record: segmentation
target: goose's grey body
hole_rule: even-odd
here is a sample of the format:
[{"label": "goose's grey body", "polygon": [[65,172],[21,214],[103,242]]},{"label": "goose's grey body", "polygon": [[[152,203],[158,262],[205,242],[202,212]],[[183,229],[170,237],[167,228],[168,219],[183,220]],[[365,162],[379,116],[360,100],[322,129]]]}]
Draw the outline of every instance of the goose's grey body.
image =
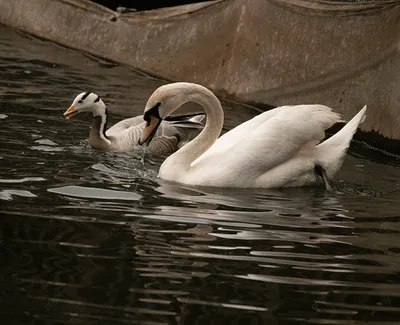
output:
[{"label": "goose's grey body", "polygon": [[[120,121],[105,131],[106,135],[105,138],[99,136],[102,122],[101,117],[94,117],[91,130],[89,136],[89,143],[93,148],[105,151],[124,152],[131,152],[144,149],[137,143],[146,125],[142,115]],[[203,126],[201,122],[205,114],[195,115],[181,115],[177,121],[166,121],[165,125],[161,125],[155,134],[153,142],[147,147],[146,151],[155,154],[166,154],[174,152],[191,140],[200,132]]]},{"label": "goose's grey body", "polygon": [[[123,152],[132,152],[143,149],[138,142],[147,122],[144,120],[142,115],[126,119],[119,122],[107,129],[107,109],[100,97],[93,93],[81,93],[75,99],[72,105],[63,115],[68,118],[80,112],[91,112],[94,117],[91,130],[89,136],[89,143],[93,148],[104,151]],[[168,154],[174,152],[198,135],[203,127],[202,121],[205,115],[203,113],[174,116],[170,117],[155,133],[153,141],[146,151],[153,154]]]}]

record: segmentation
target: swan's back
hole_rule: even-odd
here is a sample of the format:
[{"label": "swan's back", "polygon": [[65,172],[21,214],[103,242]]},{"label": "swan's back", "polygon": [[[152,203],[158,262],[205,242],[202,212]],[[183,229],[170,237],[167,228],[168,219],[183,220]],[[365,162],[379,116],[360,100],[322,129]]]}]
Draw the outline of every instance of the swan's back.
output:
[{"label": "swan's back", "polygon": [[[276,164],[285,160],[306,145],[311,141],[314,145],[324,138],[325,134],[324,131],[335,123],[340,121],[340,116],[334,112],[327,106],[314,104],[313,105],[282,106],[263,113],[243,123],[226,133],[217,140],[212,147],[192,163],[191,166],[195,167],[204,163],[208,165],[216,163],[221,160],[225,161],[229,160],[231,165],[246,164],[247,160],[252,159],[254,164],[269,168]],[[229,155],[230,159],[222,158]]]}]

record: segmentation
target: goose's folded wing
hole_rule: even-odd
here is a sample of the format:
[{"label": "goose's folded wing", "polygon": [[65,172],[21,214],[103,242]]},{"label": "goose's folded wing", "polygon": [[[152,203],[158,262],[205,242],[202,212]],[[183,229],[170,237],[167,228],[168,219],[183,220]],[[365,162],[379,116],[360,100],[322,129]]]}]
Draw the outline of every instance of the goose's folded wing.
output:
[{"label": "goose's folded wing", "polygon": [[180,139],[178,148],[180,147],[197,136],[204,126],[202,123],[203,117],[204,119],[204,114],[200,114],[196,113],[198,114],[184,115],[181,116],[177,119],[172,121],[166,120],[162,122],[155,136],[178,137]]},{"label": "goose's folded wing", "polygon": [[[144,127],[144,124],[139,124],[122,130],[114,136],[110,136],[113,140],[114,150],[122,152],[128,152],[136,150],[139,146],[141,148],[138,143]],[[156,135],[147,148],[147,152],[155,154],[160,154],[171,153],[177,150],[177,147],[180,139],[175,135],[161,135],[159,130]]]},{"label": "goose's folded wing", "polygon": [[130,118],[121,121],[117,123],[108,129],[106,133],[110,136],[115,136],[124,131],[132,127],[134,127],[141,124],[145,122],[142,115]]},{"label": "goose's folded wing", "polygon": [[243,128],[238,132],[229,132],[224,135],[223,141],[216,142],[210,149],[212,154],[207,151],[205,157],[201,156],[191,165],[194,166],[197,164],[218,165],[222,168],[242,169],[246,166],[251,166],[251,170],[263,169],[264,170],[271,168],[291,158],[303,148],[311,143],[314,145],[324,138],[325,130],[340,120],[340,116],[336,113],[332,112],[330,108],[322,105],[298,105],[296,106],[284,106],[277,108],[273,114],[264,119],[260,118],[257,124],[253,121]]},{"label": "goose's folded wing", "polygon": [[176,136],[158,136],[151,142],[147,148],[147,152],[154,154],[168,154],[173,152],[176,151],[178,146],[179,140]]},{"label": "goose's folded wing", "polygon": [[107,130],[107,135],[110,140],[112,144],[112,150],[122,152],[127,152],[134,151],[135,147],[139,146],[138,142],[142,133],[145,123],[140,124],[131,126],[127,128],[123,128],[115,129],[114,132],[108,132]]}]

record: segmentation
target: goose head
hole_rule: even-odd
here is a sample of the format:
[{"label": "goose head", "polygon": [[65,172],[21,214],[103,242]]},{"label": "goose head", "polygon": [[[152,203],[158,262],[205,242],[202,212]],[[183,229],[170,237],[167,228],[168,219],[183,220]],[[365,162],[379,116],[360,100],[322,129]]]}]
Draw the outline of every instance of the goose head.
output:
[{"label": "goose head", "polygon": [[65,111],[63,115],[68,119],[75,115],[79,113],[86,112],[91,112],[95,116],[102,116],[106,115],[106,107],[104,103],[100,97],[94,93],[90,92],[82,92],[76,97],[70,107]]}]

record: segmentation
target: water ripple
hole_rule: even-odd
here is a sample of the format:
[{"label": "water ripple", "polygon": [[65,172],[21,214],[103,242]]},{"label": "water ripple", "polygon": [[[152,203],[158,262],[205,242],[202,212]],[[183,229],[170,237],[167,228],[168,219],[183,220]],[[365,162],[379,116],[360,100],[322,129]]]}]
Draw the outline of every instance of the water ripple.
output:
[{"label": "water ripple", "polygon": [[66,187],[48,189],[48,192],[54,193],[62,195],[83,198],[105,199],[110,200],[139,200],[141,196],[135,193],[105,189],[76,186],[64,186]]},{"label": "water ripple", "polygon": [[[399,269],[400,262],[399,167],[392,161],[385,163],[383,158],[375,162],[359,155],[349,155],[335,185],[336,191],[328,194],[321,189],[250,190],[206,188],[173,184],[156,178],[162,158],[101,152],[90,148],[87,139],[91,122],[85,117],[66,123],[62,114],[77,93],[91,89],[103,97],[110,108],[110,124],[126,116],[141,114],[148,96],[163,82],[136,73],[118,65],[110,64],[0,26],[1,119],[0,190],[2,225],[0,236],[2,247],[2,275],[5,279],[0,298],[2,307],[1,324],[17,324],[138,324],[142,325],[215,324],[397,324],[400,318]],[[250,108],[223,101],[227,119],[225,127],[229,128],[254,115]]]}]

